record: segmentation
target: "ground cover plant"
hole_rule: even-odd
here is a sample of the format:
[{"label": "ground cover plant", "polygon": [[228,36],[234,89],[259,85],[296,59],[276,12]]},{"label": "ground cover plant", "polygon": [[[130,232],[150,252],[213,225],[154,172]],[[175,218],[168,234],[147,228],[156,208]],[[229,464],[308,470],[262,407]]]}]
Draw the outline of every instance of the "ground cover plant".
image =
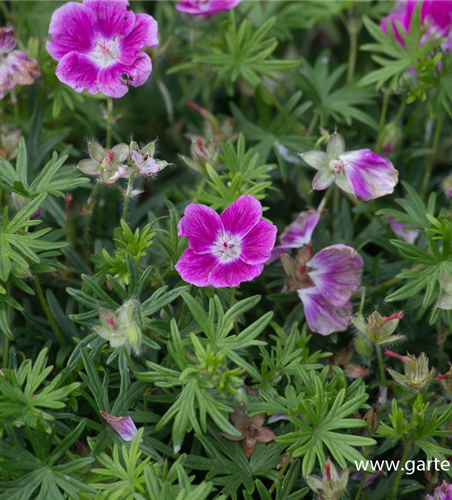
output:
[{"label": "ground cover plant", "polygon": [[452,1],[279,1],[197,0],[163,1],[87,0],[81,2],[1,1],[0,67],[0,500],[124,499],[143,500],[451,499],[452,351]]}]

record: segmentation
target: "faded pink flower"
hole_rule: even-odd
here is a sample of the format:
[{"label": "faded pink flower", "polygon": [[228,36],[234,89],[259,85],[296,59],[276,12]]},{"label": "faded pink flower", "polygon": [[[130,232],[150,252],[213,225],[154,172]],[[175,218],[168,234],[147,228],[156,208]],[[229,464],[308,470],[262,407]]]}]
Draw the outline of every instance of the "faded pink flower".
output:
[{"label": "faded pink flower", "polygon": [[131,417],[116,417],[103,411],[100,411],[101,416],[105,419],[112,428],[120,435],[123,440],[128,441],[132,441],[137,433],[137,429]]},{"label": "faded pink flower", "polygon": [[214,210],[207,206],[199,204],[192,204],[188,205],[179,224],[179,236],[188,238],[188,248],[180,258],[175,267],[184,281],[200,287],[212,286],[216,288],[237,286],[243,282],[252,280],[261,274],[264,268],[264,263],[270,258],[276,237],[277,227],[262,219],[262,205],[253,195],[245,195],[238,198],[220,217]]},{"label": "faded pink flower", "polygon": [[391,229],[395,235],[400,237],[410,244],[413,244],[419,235],[419,230],[415,229],[412,225],[405,223],[396,221],[393,217],[388,217],[388,222]]},{"label": "faded pink flower", "polygon": [[366,201],[384,196],[392,193],[398,181],[398,172],[389,160],[367,149],[345,152],[345,142],[343,137],[335,132],[330,137],[327,143],[326,153],[319,151],[311,151],[300,155],[306,163],[318,171],[313,180],[312,187],[316,190],[325,190],[334,182],[339,188],[348,193],[353,194]]},{"label": "faded pink flower", "polygon": [[231,9],[238,5],[242,0],[180,0],[176,7],[181,12],[192,15],[208,17]]},{"label": "faded pink flower", "polygon": [[452,500],[452,485],[447,483],[444,480],[441,485],[435,488],[434,493],[433,491],[433,496],[429,495],[425,496],[425,500]]},{"label": "faded pink flower", "polygon": [[154,18],[146,14],[137,14],[127,9],[128,0],[84,0],[84,3],[68,2],[53,13],[49,29],[49,38],[47,49],[52,58],[58,61],[56,72],[58,79],[78,92],[85,90],[90,94],[101,93],[109,97],[120,98],[128,92],[129,86],[138,87],[145,83],[152,71],[152,60],[142,49],[146,47],[154,47],[158,45],[158,26]]},{"label": "faded pink flower", "polygon": [[0,28],[0,99],[2,99],[7,91],[12,89],[19,85],[32,85],[37,77],[40,76],[39,66],[37,61],[29,58],[26,54],[18,50],[14,50],[17,44],[17,40],[14,35],[13,28]]},{"label": "faded pink flower", "polygon": [[305,245],[309,244],[312,238],[312,234],[320,219],[320,214],[317,210],[311,209],[310,210],[301,212],[295,221],[288,226],[281,235],[280,238],[281,245],[277,246],[273,249],[271,257],[267,263],[270,263],[278,259],[280,255],[288,251],[292,248],[301,248]]},{"label": "faded pink flower", "polygon": [[288,254],[284,254],[281,259],[285,271],[288,275],[285,290],[290,293],[296,291],[303,303],[306,320],[311,331],[324,335],[347,330],[350,320],[352,309],[350,298],[360,288],[363,266],[363,261],[360,255],[351,247],[342,244],[338,244],[323,249],[311,258],[311,245],[307,246],[298,253],[294,261]]},{"label": "faded pink flower", "polygon": [[105,149],[98,143],[94,141],[88,141],[88,150],[91,158],[80,161],[78,165],[78,169],[87,175],[98,175],[101,182],[107,185],[113,185],[119,178],[125,178],[129,176],[129,168],[125,163],[129,156],[129,148],[127,144],[123,143],[117,145],[110,149]]}]

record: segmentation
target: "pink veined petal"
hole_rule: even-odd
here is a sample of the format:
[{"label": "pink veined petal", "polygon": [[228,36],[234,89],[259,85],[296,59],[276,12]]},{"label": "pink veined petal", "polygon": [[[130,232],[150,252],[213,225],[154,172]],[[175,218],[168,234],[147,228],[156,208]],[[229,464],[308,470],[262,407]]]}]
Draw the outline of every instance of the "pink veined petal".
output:
[{"label": "pink veined petal", "polygon": [[242,239],[242,246],[240,255],[240,259],[248,264],[261,264],[266,262],[271,256],[276,239],[277,229],[274,225],[266,221],[262,220]]},{"label": "pink veined petal", "polygon": [[134,59],[135,54],[145,47],[154,47],[159,44],[158,37],[158,26],[156,21],[152,16],[145,14],[137,14],[134,28],[129,35],[121,40],[122,55],[121,56],[120,62],[125,65],[129,65]]},{"label": "pink veined petal", "polygon": [[413,244],[419,235],[419,230],[415,229],[409,224],[404,223],[396,221],[393,217],[388,217],[388,222],[390,227],[394,234],[400,237],[410,244]]},{"label": "pink veined petal", "polygon": [[95,14],[83,4],[74,2],[69,2],[53,12],[49,28],[49,40],[46,46],[47,50],[51,57],[59,61],[62,57],[71,52],[87,53],[93,48],[95,41],[95,33],[94,29],[95,19]]},{"label": "pink veined petal", "polygon": [[60,81],[68,85],[74,90],[79,93],[86,89],[88,93],[95,94],[98,92],[97,79],[98,73],[98,69],[95,65],[86,55],[72,52],[64,56],[59,62],[56,69],[56,75]]},{"label": "pink veined petal", "polygon": [[262,205],[253,195],[245,195],[238,198],[233,204],[229,206],[221,216],[221,218],[225,231],[229,232],[233,235],[243,237],[247,235],[251,230],[262,218]]},{"label": "pink veined petal", "polygon": [[320,219],[320,213],[316,210],[313,209],[301,212],[295,221],[290,224],[284,231],[280,237],[280,241],[284,247],[299,248],[311,242],[312,234]]},{"label": "pink veined petal", "polygon": [[311,331],[324,335],[329,335],[335,332],[341,332],[347,330],[349,323],[349,318],[352,312],[352,308],[350,302],[346,302],[342,307],[338,308],[331,305],[318,291],[315,287],[298,290],[298,294],[303,303],[306,320]]},{"label": "pink veined petal", "polygon": [[118,36],[127,37],[133,29],[136,21],[134,12],[126,9],[129,3],[127,0],[84,0],[84,5],[95,14],[95,31],[103,37],[108,40],[112,39],[115,35]]},{"label": "pink veined petal", "polygon": [[219,232],[224,230],[222,222],[218,214],[211,208],[201,204],[191,204],[186,207],[184,214],[179,223],[178,228],[178,235],[189,238],[189,248],[197,253],[212,253],[213,244],[217,239]]},{"label": "pink veined petal", "polygon": [[251,265],[244,262],[240,258],[226,263],[219,263],[209,274],[209,282],[214,288],[229,287],[234,287],[239,285],[243,282],[250,281],[260,275],[264,269],[264,265],[262,264]]},{"label": "pink veined petal", "polygon": [[229,10],[233,8],[239,4],[242,0],[209,0],[205,1],[195,0],[182,0],[176,5],[177,10],[188,14],[208,17],[224,11]]},{"label": "pink veined petal", "polygon": [[389,160],[372,152],[369,148],[341,155],[340,160],[343,161],[345,174],[354,191],[355,195],[365,200],[375,199],[392,193],[398,182],[398,172]]},{"label": "pink veined petal", "polygon": [[152,61],[149,55],[143,52],[141,52],[136,55],[135,61],[132,67],[127,70],[129,71],[125,72],[128,78],[128,83],[133,87],[138,87],[142,85],[147,81],[149,77],[152,72]]},{"label": "pink veined petal", "polygon": [[452,23],[452,0],[428,0],[423,2],[427,8],[427,13],[440,28],[443,29],[451,27]]},{"label": "pink veined petal", "polygon": [[11,28],[0,28],[0,54],[5,54],[14,50],[17,45],[17,40],[14,34],[14,30]]},{"label": "pink veined petal", "polygon": [[292,247],[286,246],[281,245],[279,246],[275,246],[272,251],[269,260],[264,263],[269,264],[279,259],[280,256],[288,252],[291,248]]},{"label": "pink veined petal", "polygon": [[349,301],[352,294],[357,291],[361,283],[363,265],[363,261],[361,257],[353,248],[342,244],[338,244],[326,248],[317,253],[308,263],[308,274],[316,286],[318,293],[324,297],[333,307],[342,307]]},{"label": "pink veined petal", "polygon": [[218,259],[211,254],[198,254],[188,248],[182,255],[176,264],[175,268],[183,280],[198,287],[205,287],[210,285],[209,279],[209,275],[215,268],[218,264]]}]

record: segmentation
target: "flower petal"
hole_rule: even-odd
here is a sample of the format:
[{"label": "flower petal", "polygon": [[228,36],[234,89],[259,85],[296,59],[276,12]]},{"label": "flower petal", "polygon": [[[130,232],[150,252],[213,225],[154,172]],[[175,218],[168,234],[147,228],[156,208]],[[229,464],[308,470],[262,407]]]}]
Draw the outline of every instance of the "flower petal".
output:
[{"label": "flower petal", "polygon": [[274,247],[271,253],[271,255],[266,264],[269,264],[279,259],[281,255],[285,254],[292,248],[287,246],[280,245]]},{"label": "flower petal", "polygon": [[241,2],[241,0],[209,0],[202,2],[195,0],[182,0],[176,6],[177,10],[188,14],[208,17],[216,14],[233,8]]},{"label": "flower petal", "polygon": [[248,264],[261,264],[267,261],[271,256],[276,239],[277,229],[274,225],[261,219],[242,240],[242,247],[240,255],[240,259]]},{"label": "flower petal", "polygon": [[121,63],[126,64],[132,64],[128,61],[135,59],[132,57],[143,48],[146,47],[154,47],[159,44],[158,37],[158,26],[156,20],[151,16],[147,14],[137,14],[134,28],[133,29],[130,34],[121,41],[122,52]]},{"label": "flower petal", "polygon": [[201,204],[189,204],[186,208],[178,226],[178,235],[189,239],[189,248],[197,253],[211,253],[213,244],[216,240],[219,232],[224,230],[222,222],[219,215],[215,211],[209,207]]},{"label": "flower petal", "polygon": [[353,248],[342,244],[338,244],[326,248],[317,253],[308,263],[308,274],[316,286],[317,292],[321,295],[334,307],[342,307],[349,301],[352,294],[357,291],[361,283],[363,265],[363,261],[361,257]]},{"label": "flower petal", "polygon": [[261,220],[262,214],[262,205],[253,195],[245,195],[238,198],[233,204],[229,206],[221,216],[221,218],[225,231],[229,231],[233,236],[241,236],[243,237],[250,232],[253,227]]},{"label": "flower petal", "polygon": [[101,416],[105,419],[112,428],[126,441],[132,441],[137,433],[137,429],[131,417],[116,417],[107,413],[103,411],[100,411]]},{"label": "flower petal", "polygon": [[97,81],[98,69],[92,61],[85,55],[73,52],[71,52],[62,57],[59,62],[56,69],[56,75],[60,81],[70,86],[75,91],[80,93],[84,90],[91,94],[95,94],[98,93]]},{"label": "flower petal", "polygon": [[120,98],[124,96],[129,91],[128,80],[122,75],[125,75],[125,67],[119,64],[116,64],[99,70],[97,84],[98,82],[98,90],[103,94],[109,97]]},{"label": "flower petal", "polygon": [[87,175],[97,175],[100,171],[100,166],[98,161],[92,160],[86,159],[88,160],[81,160],[78,165],[79,170]]},{"label": "flower petal", "polygon": [[198,254],[189,249],[187,249],[182,255],[176,264],[175,268],[183,280],[198,287],[205,287],[210,285],[209,279],[209,275],[214,268],[218,265],[218,260],[211,254]]},{"label": "flower petal", "polygon": [[286,228],[280,237],[280,240],[283,246],[294,248],[300,248],[311,241],[312,234],[320,219],[320,213],[316,210],[313,209],[301,212],[295,221]]},{"label": "flower petal", "polygon": [[275,439],[275,435],[273,431],[271,429],[262,427],[258,431],[255,436],[256,440],[259,442],[263,443],[267,443],[271,442]]},{"label": "flower petal", "polygon": [[49,28],[49,40],[46,46],[47,50],[51,57],[58,61],[64,56],[72,52],[87,53],[93,48],[96,37],[94,27],[96,21],[96,17],[94,12],[81,3],[73,2],[68,2],[54,12],[52,16]]},{"label": "flower petal", "polygon": [[319,170],[328,169],[330,160],[325,152],[319,151],[310,151],[300,155],[305,162],[314,169]]},{"label": "flower petal", "polygon": [[339,156],[343,154],[345,150],[345,141],[342,135],[336,132],[330,135],[330,137],[327,142],[326,151],[327,156],[331,159],[335,159],[339,158]]},{"label": "flower petal", "polygon": [[298,294],[303,303],[306,320],[311,331],[324,335],[329,335],[335,332],[341,332],[347,330],[349,324],[349,320],[352,310],[350,302],[347,302],[342,308],[337,308],[328,303],[322,295],[317,291],[316,287],[309,288],[298,290]]},{"label": "flower petal", "polygon": [[365,149],[341,155],[340,160],[343,161],[345,173],[356,196],[366,200],[374,199],[392,193],[398,181],[398,173],[389,160],[372,152],[368,149]]},{"label": "flower petal", "polygon": [[410,244],[413,244],[419,235],[419,230],[415,229],[409,224],[404,223],[396,221],[393,217],[388,217],[388,222],[390,227],[394,234],[400,237]]},{"label": "flower petal", "polygon": [[264,269],[264,265],[262,264],[251,265],[244,262],[240,259],[235,260],[230,262],[218,264],[209,274],[209,283],[216,288],[227,287],[234,287],[239,285],[243,282],[250,281],[260,275]]},{"label": "flower petal", "polygon": [[135,16],[134,12],[126,10],[129,3],[127,0],[84,0],[83,5],[95,14],[95,29],[96,33],[100,33],[104,38],[109,40],[116,35],[124,37],[129,36],[135,25]]}]

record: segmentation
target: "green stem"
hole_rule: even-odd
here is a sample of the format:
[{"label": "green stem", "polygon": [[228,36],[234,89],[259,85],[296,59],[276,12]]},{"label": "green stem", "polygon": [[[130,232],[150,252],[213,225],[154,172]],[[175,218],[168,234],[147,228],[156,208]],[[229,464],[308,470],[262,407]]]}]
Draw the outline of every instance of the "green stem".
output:
[{"label": "green stem", "polygon": [[319,115],[317,111],[315,111],[311,121],[308,128],[308,134],[309,136],[313,134],[312,133],[314,129],[317,124],[319,117]]},{"label": "green stem", "polygon": [[290,464],[292,456],[292,452],[289,452],[285,461],[275,480],[272,485],[269,491],[270,495],[272,494],[275,489],[278,482],[280,481],[284,474],[287,468]]},{"label": "green stem", "polygon": [[107,99],[107,128],[106,149],[111,149],[112,141],[112,137],[113,115],[113,100],[110,96]]},{"label": "green stem", "polygon": [[[400,278],[394,277],[382,283],[377,285],[372,288],[371,293],[374,294],[393,285],[398,283],[402,279]],[[421,270],[425,267],[425,264],[419,264],[415,266],[409,271],[413,272],[417,272]]]},{"label": "green stem", "polygon": [[397,494],[403,471],[407,460],[409,448],[405,443],[404,445],[404,449],[401,461],[399,465],[399,469],[398,469],[394,485],[392,494],[394,500],[397,500]]},{"label": "green stem", "polygon": [[136,368],[128,350],[125,346],[124,349],[124,354],[127,362],[132,372],[136,372]]},{"label": "green stem", "polygon": [[[8,368],[9,356],[9,339],[5,334],[3,338],[4,339],[3,346],[2,360],[3,368]],[[6,313],[8,325],[10,324],[11,320],[11,307],[7,302],[6,307]],[[10,284],[6,282],[6,290],[8,296],[10,293]]]},{"label": "green stem", "polygon": [[377,356],[381,378],[381,382],[382,386],[386,387],[387,383],[382,353],[380,345],[376,345]]},{"label": "green stem", "polygon": [[126,220],[129,202],[132,195],[134,179],[136,172],[132,172],[130,176],[128,181],[128,185],[124,200],[124,205],[123,209],[122,218],[124,221]]},{"label": "green stem", "polygon": [[381,151],[383,135],[383,130],[385,126],[388,108],[388,105],[391,91],[387,88],[384,93],[379,125],[379,131],[377,136],[376,151],[378,155]]},{"label": "green stem", "polygon": [[366,288],[364,285],[362,288],[362,292],[361,297],[360,306],[358,314],[358,317],[361,318],[363,317],[363,311],[365,302],[366,294]]},{"label": "green stem", "polygon": [[362,476],[357,494],[355,498],[355,500],[359,500],[361,498],[361,494],[363,490],[367,473],[367,471],[364,471],[362,475]]},{"label": "green stem", "polygon": [[354,17],[350,16],[347,25],[349,35],[350,43],[348,65],[347,78],[347,82],[351,82],[354,76],[356,65],[358,45],[358,35],[361,21],[353,18]]},{"label": "green stem", "polygon": [[445,115],[444,113],[440,113],[437,119],[434,135],[432,143],[432,152],[427,161],[421,187],[421,197],[425,199],[426,192],[433,168],[437,150],[439,142],[441,135],[442,127]]},{"label": "green stem", "polygon": [[85,257],[85,261],[88,262],[89,260],[88,248],[89,238],[89,228],[90,220],[94,207],[95,199],[98,191],[101,185],[100,182],[96,181],[90,196],[87,201],[85,206],[84,217],[84,226],[83,249],[83,253]]},{"label": "green stem", "polygon": [[42,307],[47,318],[50,324],[52,329],[61,345],[62,346],[68,345],[67,344],[66,340],[61,331],[52,314],[49,307],[43,292],[38,276],[34,276],[33,279],[36,291]]}]

